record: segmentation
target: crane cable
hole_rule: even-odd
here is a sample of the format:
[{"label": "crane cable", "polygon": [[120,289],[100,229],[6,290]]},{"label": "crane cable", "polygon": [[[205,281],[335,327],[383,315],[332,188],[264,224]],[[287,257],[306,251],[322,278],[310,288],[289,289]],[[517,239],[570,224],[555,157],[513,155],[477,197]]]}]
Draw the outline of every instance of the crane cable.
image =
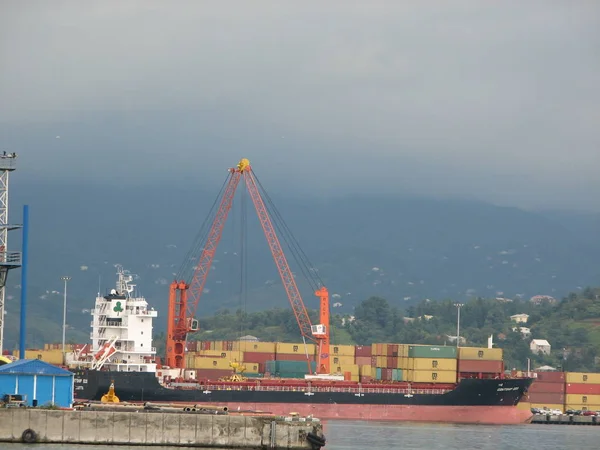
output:
[{"label": "crane cable", "polygon": [[261,190],[261,194],[270,208],[267,208],[272,211],[271,217],[275,218],[275,225],[280,234],[283,238],[308,282],[315,291],[324,285],[314,266],[310,261],[308,257],[293,234],[266,190],[254,172],[252,172],[257,184]]},{"label": "crane cable", "polygon": [[208,237],[212,223],[217,209],[226,187],[232,175],[233,174],[229,173],[222,185],[208,213],[197,234],[188,250],[176,275],[176,281],[182,280],[187,283],[191,283],[195,265],[200,256]]}]

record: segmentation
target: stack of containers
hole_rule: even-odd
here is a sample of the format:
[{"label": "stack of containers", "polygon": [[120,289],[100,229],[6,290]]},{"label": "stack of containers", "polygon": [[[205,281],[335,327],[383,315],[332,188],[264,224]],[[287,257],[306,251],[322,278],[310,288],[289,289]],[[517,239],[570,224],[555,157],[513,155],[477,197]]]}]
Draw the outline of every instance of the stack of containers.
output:
[{"label": "stack of containers", "polygon": [[403,377],[401,367],[401,362],[406,352],[406,345],[398,344],[373,343],[371,347],[371,377],[376,380],[383,381],[403,381]]},{"label": "stack of containers", "polygon": [[372,353],[372,346],[355,346],[354,350],[355,354],[355,359],[354,363],[358,366],[359,372],[359,382],[369,382],[373,380],[372,371],[371,361]]},{"label": "stack of containers", "polygon": [[504,370],[503,355],[503,350],[499,348],[465,347],[460,347],[458,353],[458,370],[460,378],[490,378],[503,377]]},{"label": "stack of containers", "polygon": [[407,358],[402,358],[401,364],[404,370],[403,381],[421,383],[456,383],[457,377],[457,354],[456,347],[444,346],[416,345],[408,345]]},{"label": "stack of containers", "polygon": [[[282,360],[266,361],[266,371],[270,376],[282,378],[303,378],[308,373],[308,363],[306,360]],[[311,360],[311,371],[314,373],[316,369],[316,363]]]},{"label": "stack of containers", "polygon": [[[266,362],[276,358],[276,352],[275,354],[276,344],[273,342],[263,342],[239,341],[237,350],[243,353],[243,360],[248,372],[263,374],[266,372]],[[253,364],[258,364],[257,370],[250,371],[249,368]]]},{"label": "stack of containers", "polygon": [[308,352],[308,358],[311,362],[315,360],[315,345],[311,344],[297,343],[285,343],[277,342],[275,346],[275,360],[282,361],[306,361]]},{"label": "stack of containers", "polygon": [[[38,359],[53,365],[63,365],[63,352],[61,348],[62,347],[59,343],[58,348],[42,349],[29,349],[25,351],[25,359]],[[13,351],[13,356],[19,358],[19,350]]]},{"label": "stack of containers", "polygon": [[571,372],[565,374],[566,385],[565,389],[566,393],[565,409],[579,410],[600,411],[600,373],[575,373]]},{"label": "stack of containers", "polygon": [[530,387],[526,396],[523,400],[529,403],[529,408],[544,408],[560,410],[564,412],[565,398],[565,372],[537,372],[537,377]]},{"label": "stack of containers", "polygon": [[330,358],[331,372],[345,375],[344,376],[345,380],[350,381],[359,381],[359,366],[356,362],[355,350],[355,346],[351,345],[330,345],[330,352],[331,350]]}]

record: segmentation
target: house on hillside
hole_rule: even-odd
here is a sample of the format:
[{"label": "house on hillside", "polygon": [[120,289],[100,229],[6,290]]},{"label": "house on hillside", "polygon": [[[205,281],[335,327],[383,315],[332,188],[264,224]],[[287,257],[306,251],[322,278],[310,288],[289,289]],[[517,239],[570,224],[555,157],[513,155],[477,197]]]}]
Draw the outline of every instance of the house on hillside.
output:
[{"label": "house on hillside", "polygon": [[513,321],[519,323],[527,323],[528,321],[529,315],[527,314],[516,314],[511,316],[510,317],[511,321]]},{"label": "house on hillside", "polygon": [[530,302],[538,306],[544,303],[553,304],[557,303],[557,301],[554,297],[547,295],[537,295],[530,298]]},{"label": "house on hillside", "polygon": [[530,328],[526,327],[513,327],[512,330],[514,332],[519,332],[522,336],[523,338],[527,338],[531,337],[531,332]]},{"label": "house on hillside", "polygon": [[542,339],[533,339],[530,344],[530,349],[532,353],[537,354],[542,353],[548,355],[551,353],[551,347],[550,343],[546,340]]}]

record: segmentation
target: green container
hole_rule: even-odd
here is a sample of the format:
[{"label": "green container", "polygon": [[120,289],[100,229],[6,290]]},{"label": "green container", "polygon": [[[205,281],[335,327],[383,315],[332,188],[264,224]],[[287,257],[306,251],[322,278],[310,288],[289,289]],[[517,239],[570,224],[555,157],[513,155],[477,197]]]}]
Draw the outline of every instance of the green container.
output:
[{"label": "green container", "polygon": [[382,369],[378,367],[376,369],[376,380],[381,380],[382,378]]},{"label": "green container", "polygon": [[438,358],[457,359],[457,351],[456,347],[450,346],[416,346],[410,345],[408,351],[408,358]]},{"label": "green container", "polygon": [[[273,375],[287,373],[291,373],[295,374],[299,373],[303,376],[309,373],[308,369],[308,365],[307,361],[283,361],[266,361],[265,370]],[[316,362],[312,361],[311,366],[312,372],[316,372]]]},{"label": "green container", "polygon": [[402,381],[402,369],[392,369],[392,381]]},{"label": "green container", "polygon": [[248,378],[262,378],[263,376],[263,374],[259,373],[250,373],[244,372],[243,375],[244,376]]}]

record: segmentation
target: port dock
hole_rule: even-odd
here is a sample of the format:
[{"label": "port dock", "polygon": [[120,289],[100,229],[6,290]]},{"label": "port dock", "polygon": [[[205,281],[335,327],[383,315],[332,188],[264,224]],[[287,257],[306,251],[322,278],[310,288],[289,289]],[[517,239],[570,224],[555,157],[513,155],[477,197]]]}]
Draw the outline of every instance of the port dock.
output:
[{"label": "port dock", "polygon": [[205,413],[180,411],[176,413],[143,409],[122,411],[114,407],[77,410],[60,410],[29,408],[10,408],[0,409],[0,442],[49,443],[111,445],[159,445],[163,446],[246,449],[298,449],[317,450],[325,445],[321,422],[317,419],[288,416],[253,415]]},{"label": "port dock", "polygon": [[542,424],[565,425],[600,425],[600,416],[563,415],[545,415],[537,414],[533,416],[531,423],[534,424]]}]

